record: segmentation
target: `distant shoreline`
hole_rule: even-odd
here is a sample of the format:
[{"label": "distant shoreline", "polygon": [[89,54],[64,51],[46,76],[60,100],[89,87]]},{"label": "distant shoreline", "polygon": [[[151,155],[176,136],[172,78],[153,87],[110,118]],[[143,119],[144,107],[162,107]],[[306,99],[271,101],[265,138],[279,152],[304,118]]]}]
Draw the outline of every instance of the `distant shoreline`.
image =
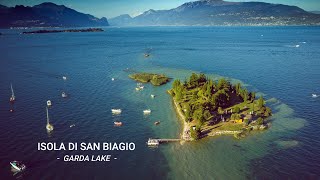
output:
[{"label": "distant shoreline", "polygon": [[100,32],[105,31],[101,28],[89,28],[85,29],[72,29],[56,30],[44,30],[28,31],[22,32],[22,34],[35,34],[50,33],[55,33],[70,32]]}]

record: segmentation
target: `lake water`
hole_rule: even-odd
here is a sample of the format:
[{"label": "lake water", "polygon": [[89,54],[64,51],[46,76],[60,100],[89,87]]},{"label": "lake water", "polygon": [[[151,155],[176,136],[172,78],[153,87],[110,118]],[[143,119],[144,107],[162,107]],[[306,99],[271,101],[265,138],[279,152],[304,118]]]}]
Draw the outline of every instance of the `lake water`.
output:
[{"label": "lake water", "polygon": [[[105,28],[105,32],[87,33],[69,33],[20,35],[21,30],[1,30],[0,43],[0,179],[164,179],[317,179],[320,174],[320,138],[318,134],[320,125],[320,98],[311,98],[312,93],[320,94],[320,27],[140,27],[138,28]],[[171,83],[158,87],[146,85],[146,89],[140,92],[135,92],[136,83],[128,78],[128,74],[137,71],[164,73],[173,78],[185,79],[193,72],[202,72],[213,78],[224,76],[235,82],[242,82],[249,89],[264,95],[273,111],[272,126],[269,130],[252,134],[245,139],[237,140],[230,136],[207,138],[198,142],[184,143],[170,143],[151,149],[145,145],[149,137],[170,138],[178,138],[181,130],[181,122],[177,119],[170,97],[165,91],[171,88]],[[137,145],[135,151],[37,151],[37,142],[133,142]],[[118,159],[110,162],[64,162],[56,157],[62,158],[66,154],[110,154]],[[25,172],[13,176],[8,163],[13,160],[22,160],[28,167]],[[54,105],[49,109],[50,119],[56,129],[49,135],[46,130],[46,102],[49,98]],[[8,102],[10,95],[10,82],[15,90],[16,101],[13,106]],[[123,112],[119,115],[111,115],[111,108],[121,108]],[[121,127],[114,127],[113,121],[121,121],[125,124]],[[149,116],[143,115],[142,110],[151,108],[152,112]],[[146,51],[151,51],[151,56],[147,59],[142,55]],[[62,90],[69,94],[68,98],[63,99],[61,95]],[[161,121],[161,125],[155,126],[154,121]],[[150,98],[150,94],[156,94],[155,100]],[[69,79],[65,81],[61,77],[65,75]],[[16,112],[10,113],[11,107]]]}]

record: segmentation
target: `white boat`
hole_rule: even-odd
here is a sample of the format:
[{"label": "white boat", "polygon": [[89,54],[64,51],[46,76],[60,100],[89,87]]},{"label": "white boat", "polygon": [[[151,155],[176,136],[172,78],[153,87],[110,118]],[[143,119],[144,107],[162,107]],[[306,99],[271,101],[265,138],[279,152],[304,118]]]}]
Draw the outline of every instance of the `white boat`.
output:
[{"label": "white boat", "polygon": [[151,110],[149,109],[145,110],[143,110],[143,113],[146,114],[150,114],[151,112]]},{"label": "white boat", "polygon": [[151,139],[149,138],[147,142],[147,145],[150,146],[158,146],[159,145],[159,141],[155,139]]},{"label": "white boat", "polygon": [[68,97],[66,96],[68,95],[64,92],[63,91],[61,96],[64,98]]},{"label": "white boat", "polygon": [[48,107],[52,106],[52,104],[51,100],[49,100],[48,99],[47,104]]},{"label": "white boat", "polygon": [[22,171],[22,170],[26,169],[26,167],[22,162],[16,161],[11,161],[10,164],[14,169],[18,171]]},{"label": "white boat", "polygon": [[296,48],[300,47],[300,45],[295,45]]},{"label": "white boat", "polygon": [[48,108],[46,108],[47,118],[47,123],[46,128],[48,132],[52,131],[54,129],[52,125],[49,123],[49,119]]},{"label": "white boat", "polygon": [[112,78],[111,80],[114,81],[116,79]]},{"label": "white boat", "polygon": [[61,77],[64,79],[62,80],[67,80],[67,77],[65,76]]},{"label": "white boat", "polygon": [[120,109],[111,109],[112,113],[117,114],[119,114],[123,111]]},{"label": "white boat", "polygon": [[313,99],[314,98],[316,98],[320,95],[314,94],[312,94]]},{"label": "white boat", "polygon": [[70,128],[74,127],[75,125],[76,124],[72,124],[71,126],[70,124]]},{"label": "white boat", "polygon": [[151,94],[151,98],[155,98],[155,95]]},{"label": "white boat", "polygon": [[114,125],[117,126],[122,126],[123,123],[121,122],[116,122],[118,121],[114,122]]},{"label": "white boat", "polygon": [[11,83],[11,90],[12,94],[10,98],[10,102],[14,102],[15,101],[15,97],[12,85]]}]

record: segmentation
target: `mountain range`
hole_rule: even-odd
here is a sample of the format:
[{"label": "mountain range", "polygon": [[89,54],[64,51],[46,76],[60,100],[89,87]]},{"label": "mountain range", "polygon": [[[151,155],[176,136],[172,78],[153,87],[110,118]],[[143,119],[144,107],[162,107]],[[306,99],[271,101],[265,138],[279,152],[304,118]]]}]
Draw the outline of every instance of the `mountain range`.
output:
[{"label": "mountain range", "polygon": [[292,6],[280,4],[275,4],[260,2],[229,2],[221,0],[202,0],[185,3],[178,7],[168,10],[155,10],[151,9],[135,17],[131,17],[127,14],[116,17],[109,20],[110,24],[116,26],[160,26],[164,25],[173,26],[181,26],[185,25],[190,26],[211,26],[220,25],[224,26],[235,25],[281,25],[320,25],[320,15],[308,12],[296,6]]},{"label": "mountain range", "polygon": [[100,19],[88,14],[81,13],[63,5],[57,5],[53,3],[44,3],[30,7],[28,6],[18,5],[14,7],[7,7],[0,4],[0,28],[19,27],[74,27],[97,26],[108,26],[109,24],[107,19],[105,17]]}]

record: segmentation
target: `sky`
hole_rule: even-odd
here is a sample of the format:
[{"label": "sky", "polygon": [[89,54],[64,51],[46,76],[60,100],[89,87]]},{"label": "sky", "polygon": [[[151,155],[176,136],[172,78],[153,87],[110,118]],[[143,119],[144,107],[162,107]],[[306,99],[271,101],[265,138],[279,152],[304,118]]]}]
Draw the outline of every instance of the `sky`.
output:
[{"label": "sky", "polygon": [[[100,18],[103,17],[111,18],[123,14],[128,14],[132,16],[136,16],[147,10],[152,9],[158,10],[169,9],[177,7],[187,2],[196,0],[0,0],[0,4],[7,6],[24,5],[31,6],[39,4],[45,2],[52,2],[60,5],[64,5],[77,11],[90,14]],[[226,0],[229,1],[243,2],[256,1],[261,1],[271,3],[293,5],[295,5],[307,11],[320,11],[320,0]]]}]

